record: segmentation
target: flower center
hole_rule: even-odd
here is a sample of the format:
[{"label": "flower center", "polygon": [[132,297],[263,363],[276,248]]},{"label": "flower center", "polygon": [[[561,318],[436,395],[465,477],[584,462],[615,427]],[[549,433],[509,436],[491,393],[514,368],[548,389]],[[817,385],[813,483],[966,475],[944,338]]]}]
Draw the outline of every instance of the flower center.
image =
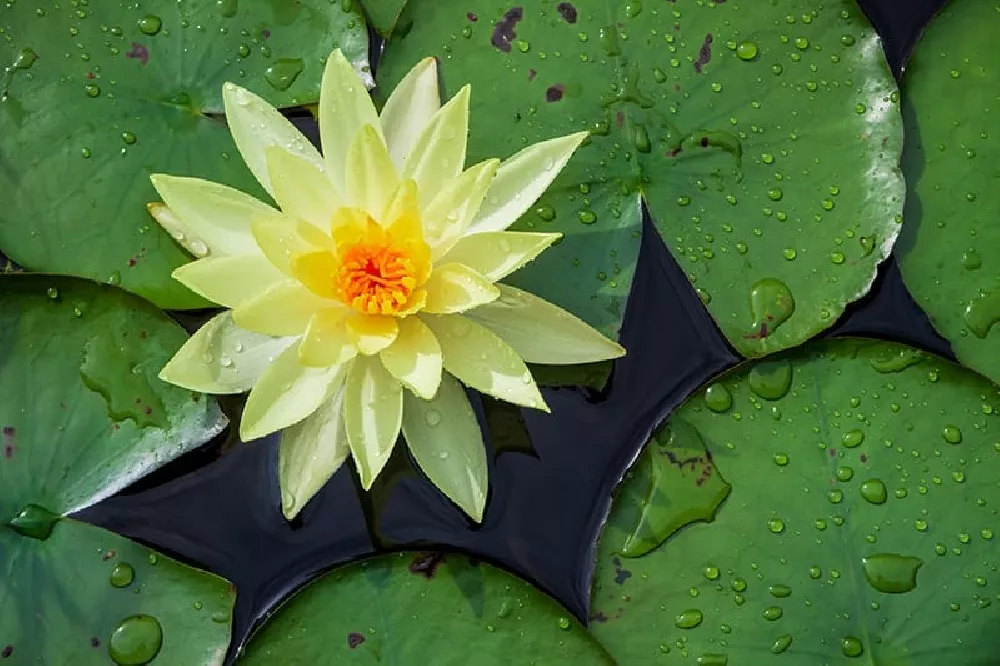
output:
[{"label": "flower center", "polygon": [[361,313],[390,315],[398,312],[407,302],[417,286],[417,267],[406,247],[392,243],[392,237],[385,232],[382,238],[362,240],[339,248],[339,268],[333,277],[335,288],[343,301]]}]

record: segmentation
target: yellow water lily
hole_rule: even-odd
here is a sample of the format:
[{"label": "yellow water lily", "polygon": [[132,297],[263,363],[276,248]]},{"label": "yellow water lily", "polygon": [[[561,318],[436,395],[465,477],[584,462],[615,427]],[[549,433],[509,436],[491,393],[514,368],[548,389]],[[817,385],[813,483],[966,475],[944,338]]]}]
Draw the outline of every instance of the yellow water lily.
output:
[{"label": "yellow water lily", "polygon": [[530,262],[560,235],[505,230],[539,198],[587,135],[583,132],[531,145],[503,162],[491,158],[465,169],[470,90],[468,85],[441,106],[435,59],[424,59],[398,84],[379,115],[358,73],[338,49],[325,64],[318,113],[323,155],[278,111],[254,93],[227,82],[223,89],[226,117],[240,155],[277,207],[225,186],[201,179],[154,174],[151,181],[164,202],[149,204],[150,213],[199,259],[177,269],[172,276],[195,292],[227,309],[199,329],[160,372],[162,380],[197,391],[219,394],[251,390],[239,425],[245,442],[282,430],[279,463],[283,513],[291,519],[350,455],[367,490],[385,464],[401,431],[416,462],[435,485],[475,520],[481,520],[487,494],[487,467],[480,429],[462,384],[520,406],[549,410],[525,363],[575,364],[619,357],[625,350],[576,317],[546,301],[498,281]]}]

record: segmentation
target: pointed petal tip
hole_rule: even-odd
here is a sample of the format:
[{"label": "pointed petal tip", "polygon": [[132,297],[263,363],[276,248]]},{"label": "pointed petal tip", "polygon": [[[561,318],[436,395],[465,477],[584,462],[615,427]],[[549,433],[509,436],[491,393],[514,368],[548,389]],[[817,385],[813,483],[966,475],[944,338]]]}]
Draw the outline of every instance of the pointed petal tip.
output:
[{"label": "pointed petal tip", "polygon": [[293,502],[292,506],[287,506],[285,500],[283,493],[281,504],[282,513],[286,521],[292,521],[298,514],[301,510],[301,505],[297,502]]}]

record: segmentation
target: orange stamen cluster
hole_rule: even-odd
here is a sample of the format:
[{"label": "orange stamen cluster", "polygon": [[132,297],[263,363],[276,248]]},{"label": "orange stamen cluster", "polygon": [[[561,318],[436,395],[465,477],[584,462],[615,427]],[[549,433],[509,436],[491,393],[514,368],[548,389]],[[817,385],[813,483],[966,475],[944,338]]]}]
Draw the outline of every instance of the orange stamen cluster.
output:
[{"label": "orange stamen cluster", "polygon": [[399,311],[408,301],[417,285],[415,262],[405,248],[393,245],[387,236],[378,242],[361,241],[341,249],[339,269],[334,277],[337,291],[343,301],[361,313],[390,315]]}]

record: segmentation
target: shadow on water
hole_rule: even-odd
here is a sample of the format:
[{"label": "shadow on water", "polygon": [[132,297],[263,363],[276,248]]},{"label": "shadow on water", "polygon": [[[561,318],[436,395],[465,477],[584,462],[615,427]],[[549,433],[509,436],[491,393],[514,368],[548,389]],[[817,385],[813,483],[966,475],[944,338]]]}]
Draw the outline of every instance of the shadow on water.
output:
[{"label": "shadow on water", "polygon": [[[247,445],[228,441],[226,435],[169,465],[145,482],[82,512],[78,517],[141,541],[178,558],[226,577],[239,589],[229,662],[257,625],[289,594],[327,569],[384,550],[444,546],[502,566],[551,594],[579,618],[586,620],[596,539],[610,506],[610,494],[654,428],[699,385],[738,362],[646,216],[637,268],[620,338],[630,354],[616,363],[607,389],[601,392],[575,387],[543,390],[553,414],[506,408],[474,395],[472,400],[484,428],[489,455],[491,494],[483,525],[474,525],[423,477],[400,446],[370,494],[363,493],[348,462],[290,524],[283,519],[279,505],[276,435]],[[896,340],[951,357],[949,345],[938,337],[903,285],[894,258],[883,265],[870,295],[851,307],[827,335],[861,335]],[[899,9],[895,0],[871,0],[860,3],[883,37],[888,59],[897,76],[921,29],[941,4],[940,0],[912,0]],[[309,115],[295,114],[292,120],[315,141],[317,127]],[[238,415],[239,405],[226,405],[230,415]]]}]

